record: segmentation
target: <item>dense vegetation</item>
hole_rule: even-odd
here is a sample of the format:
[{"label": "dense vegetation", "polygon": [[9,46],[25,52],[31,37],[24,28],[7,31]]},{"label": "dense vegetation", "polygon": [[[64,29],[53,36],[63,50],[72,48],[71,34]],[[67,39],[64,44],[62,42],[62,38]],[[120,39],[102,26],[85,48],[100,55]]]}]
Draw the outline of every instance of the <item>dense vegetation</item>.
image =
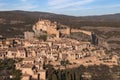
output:
[{"label": "dense vegetation", "polygon": [[[15,67],[15,63],[16,61],[12,59],[3,59],[5,60],[0,60],[0,80],[20,80],[21,71],[20,70],[16,70]],[[12,78],[9,77],[12,76]]]},{"label": "dense vegetation", "polygon": [[115,80],[117,75],[115,74],[120,71],[119,67],[120,67],[120,66],[114,66],[113,68],[109,68],[108,66],[104,65],[97,66],[97,65],[85,67],[83,66],[82,65],[77,68],[62,70],[57,69],[59,70],[52,69],[54,68],[50,65],[47,65],[48,69],[47,72],[47,76],[48,80],[84,80],[82,76],[84,73],[85,72],[91,73],[89,74],[92,76],[91,79],[88,80]]},{"label": "dense vegetation", "polygon": [[47,39],[47,35],[41,35],[37,37],[40,41],[41,40],[46,41]]},{"label": "dense vegetation", "polygon": [[82,41],[91,41],[91,36],[88,35],[80,32],[73,32],[75,33],[71,33],[70,37],[77,40]]}]

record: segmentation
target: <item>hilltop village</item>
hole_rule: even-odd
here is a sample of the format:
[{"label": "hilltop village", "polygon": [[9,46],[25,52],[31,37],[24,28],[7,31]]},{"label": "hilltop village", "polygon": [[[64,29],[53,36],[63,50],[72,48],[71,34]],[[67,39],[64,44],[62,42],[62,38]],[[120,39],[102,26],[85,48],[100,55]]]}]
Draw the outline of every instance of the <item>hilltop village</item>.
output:
[{"label": "hilltop village", "polygon": [[[105,50],[108,50],[104,47],[106,43],[105,43],[101,44],[104,45],[100,47],[101,43],[95,34],[95,33],[83,30],[74,29],[70,29],[69,27],[63,25],[59,25],[57,22],[53,22],[48,20],[40,20],[34,25],[33,26],[33,30],[32,32],[28,31],[24,32],[24,39],[14,38],[3,38],[1,35],[0,40],[0,59],[10,58],[14,59],[18,58],[22,58],[23,59],[22,61],[15,64],[16,65],[16,69],[21,70],[22,73],[21,80],[46,80],[46,70],[43,66],[49,64],[53,65],[54,69],[61,69],[72,68],[77,67],[81,65],[87,66],[92,65],[99,65],[103,64],[108,66],[111,67],[114,65],[118,65],[118,58],[120,58],[116,55],[112,55],[110,54]],[[82,41],[71,38],[70,35],[74,32],[79,32],[87,35],[90,36],[91,40],[92,41]],[[67,62],[65,63],[60,63],[62,62]]]}]

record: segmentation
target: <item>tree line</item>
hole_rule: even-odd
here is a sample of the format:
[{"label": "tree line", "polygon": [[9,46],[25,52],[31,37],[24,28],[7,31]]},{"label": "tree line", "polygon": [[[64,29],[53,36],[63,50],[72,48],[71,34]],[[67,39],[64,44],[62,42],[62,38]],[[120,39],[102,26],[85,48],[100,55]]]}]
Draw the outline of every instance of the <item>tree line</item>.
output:
[{"label": "tree line", "polygon": [[58,69],[59,70],[55,70],[52,65],[48,64],[50,65],[45,66],[48,68],[47,71],[47,75],[46,76],[48,80],[85,80],[82,76],[85,72],[90,73],[91,77],[89,80],[114,80],[113,73],[114,75],[114,73],[119,71],[119,68],[120,66],[115,66],[112,68],[109,67],[105,65],[103,65],[97,66],[99,65],[90,66],[86,67],[82,65],[76,68],[62,70]]}]

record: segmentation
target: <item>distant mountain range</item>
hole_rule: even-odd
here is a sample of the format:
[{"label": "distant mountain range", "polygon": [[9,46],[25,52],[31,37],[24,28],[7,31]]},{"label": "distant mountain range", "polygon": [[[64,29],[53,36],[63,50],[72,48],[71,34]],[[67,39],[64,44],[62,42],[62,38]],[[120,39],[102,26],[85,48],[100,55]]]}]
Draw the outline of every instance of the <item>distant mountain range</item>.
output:
[{"label": "distant mountain range", "polygon": [[80,20],[85,21],[107,21],[105,22],[114,21],[120,21],[120,13],[114,14],[103,15],[97,16],[80,16],[76,17],[74,16],[70,16],[59,14],[50,13],[44,12],[33,12],[25,11],[21,11],[17,10],[19,11],[15,10],[17,11],[0,11],[0,18],[10,19],[14,19],[13,20],[18,18],[22,20],[26,20],[26,18],[38,18],[36,19],[41,18],[50,18],[48,19],[53,18],[55,18],[58,19],[56,18],[60,19],[59,18],[72,19]]},{"label": "distant mountain range", "polygon": [[23,36],[23,32],[29,30],[31,31],[32,29],[32,25],[40,19],[48,19],[52,21],[57,21],[59,23],[69,26],[73,28],[80,28],[82,26],[96,26],[94,27],[101,26],[106,26],[110,27],[108,26],[115,27],[120,27],[120,13],[116,14],[103,15],[99,16],[81,16],[77,17],[73,16],[69,16],[60,14],[49,13],[43,12],[37,12],[21,11],[0,11],[0,34],[4,35],[5,36],[10,37],[14,35],[15,36],[20,34],[20,35],[22,34]]}]

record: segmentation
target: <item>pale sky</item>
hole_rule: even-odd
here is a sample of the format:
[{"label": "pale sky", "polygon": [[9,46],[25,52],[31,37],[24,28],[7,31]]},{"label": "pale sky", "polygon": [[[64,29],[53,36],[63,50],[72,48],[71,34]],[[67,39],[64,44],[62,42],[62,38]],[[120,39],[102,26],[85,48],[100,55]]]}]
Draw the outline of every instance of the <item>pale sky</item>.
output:
[{"label": "pale sky", "polygon": [[48,12],[60,14],[71,15],[76,16],[80,16],[95,15],[111,14],[118,13],[120,13],[120,0],[0,0],[0,11],[3,11],[18,10],[33,11]]}]

